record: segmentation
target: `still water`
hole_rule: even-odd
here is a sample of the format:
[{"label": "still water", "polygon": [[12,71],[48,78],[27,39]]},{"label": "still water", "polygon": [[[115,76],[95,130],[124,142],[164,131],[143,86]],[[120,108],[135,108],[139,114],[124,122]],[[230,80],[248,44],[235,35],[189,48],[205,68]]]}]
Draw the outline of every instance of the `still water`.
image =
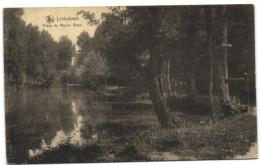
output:
[{"label": "still water", "polygon": [[159,125],[155,113],[153,112],[151,103],[142,103],[129,100],[122,100],[119,95],[108,93],[101,93],[83,90],[83,89],[68,88],[66,89],[28,89],[10,90],[6,92],[6,124],[7,146],[7,156],[9,161],[16,161],[25,160],[31,157],[41,154],[43,151],[52,149],[66,142],[72,145],[82,146],[89,140],[97,139],[99,137],[95,128],[108,124],[118,124],[123,127],[147,125]]}]

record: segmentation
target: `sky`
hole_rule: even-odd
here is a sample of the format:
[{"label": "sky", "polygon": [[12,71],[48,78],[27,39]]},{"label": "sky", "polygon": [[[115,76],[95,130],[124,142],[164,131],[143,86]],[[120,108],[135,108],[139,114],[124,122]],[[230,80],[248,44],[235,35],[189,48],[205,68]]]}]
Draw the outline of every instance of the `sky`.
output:
[{"label": "sky", "polygon": [[[24,8],[24,14],[22,18],[26,23],[26,25],[30,24],[30,23],[35,26],[36,24],[39,28],[39,30],[43,30],[43,29],[47,31],[51,34],[55,41],[59,41],[59,38],[64,35],[69,37],[68,38],[73,42],[71,43],[76,44],[77,40],[77,36],[83,31],[84,31],[88,32],[91,37],[93,37],[95,30],[97,26],[91,26],[87,24],[87,20],[86,20],[80,15],[77,16],[77,11],[82,11],[80,10],[92,12],[95,14],[95,18],[99,18],[101,17],[101,13],[104,12],[108,11],[108,7],[72,7],[58,8],[54,7],[52,8]],[[47,16],[52,16],[53,19],[54,17],[54,21],[50,23],[47,22],[46,19]],[[65,18],[63,17],[67,18],[71,17],[72,18],[77,18],[74,20],[63,20],[60,18]],[[81,26],[75,26],[72,24],[76,24]],[[54,28],[54,25],[58,25],[56,26]]]}]

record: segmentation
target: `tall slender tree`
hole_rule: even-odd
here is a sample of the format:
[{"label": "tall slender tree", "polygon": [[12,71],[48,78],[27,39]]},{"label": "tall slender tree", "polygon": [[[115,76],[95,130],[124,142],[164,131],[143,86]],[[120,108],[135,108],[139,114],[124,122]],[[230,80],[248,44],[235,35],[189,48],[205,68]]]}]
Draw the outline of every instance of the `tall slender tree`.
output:
[{"label": "tall slender tree", "polygon": [[11,83],[15,85],[18,85],[22,84],[22,80],[24,73],[25,68],[24,67],[24,60],[26,48],[25,39],[25,23],[21,18],[23,14],[23,9],[19,8],[10,8],[8,9],[4,9],[4,52],[5,72],[6,74]]}]

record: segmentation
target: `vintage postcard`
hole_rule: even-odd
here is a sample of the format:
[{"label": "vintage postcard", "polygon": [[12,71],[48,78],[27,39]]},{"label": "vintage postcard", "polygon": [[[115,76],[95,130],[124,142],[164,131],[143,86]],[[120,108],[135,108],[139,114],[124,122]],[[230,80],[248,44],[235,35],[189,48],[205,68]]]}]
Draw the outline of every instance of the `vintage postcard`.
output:
[{"label": "vintage postcard", "polygon": [[185,6],[147,6],[36,8],[4,8],[4,70],[5,92],[6,148],[8,163],[75,163],[98,162],[126,162],[149,161],[251,159],[258,158],[257,142],[255,68],[255,48],[254,5],[189,5]]}]

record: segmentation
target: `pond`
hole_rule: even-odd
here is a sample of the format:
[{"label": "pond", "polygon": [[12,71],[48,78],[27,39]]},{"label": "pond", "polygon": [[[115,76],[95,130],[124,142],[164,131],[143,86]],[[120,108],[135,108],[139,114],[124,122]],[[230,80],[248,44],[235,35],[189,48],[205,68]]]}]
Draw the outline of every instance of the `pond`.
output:
[{"label": "pond", "polygon": [[62,144],[67,142],[73,145],[82,146],[89,140],[99,138],[98,132],[95,128],[99,127],[99,129],[108,124],[116,124],[121,126],[119,127],[140,126],[152,126],[159,125],[155,113],[153,112],[151,103],[146,103],[122,100],[119,95],[109,93],[88,91],[80,88],[52,89],[25,89],[10,90],[6,91],[5,99],[6,107],[6,118],[7,152],[8,162],[18,162],[22,161],[26,162],[28,158],[33,157],[40,154],[46,150],[52,149]]}]

